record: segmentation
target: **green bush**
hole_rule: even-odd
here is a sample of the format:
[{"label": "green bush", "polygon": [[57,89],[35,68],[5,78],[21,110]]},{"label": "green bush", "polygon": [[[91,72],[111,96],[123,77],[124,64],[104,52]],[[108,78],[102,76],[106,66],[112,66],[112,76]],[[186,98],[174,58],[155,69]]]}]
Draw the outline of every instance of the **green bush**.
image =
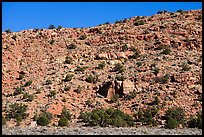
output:
[{"label": "green bush", "polygon": [[166,55],[170,54],[171,50],[168,48],[167,48],[163,49],[163,51],[159,54],[165,54]]},{"label": "green bush", "polygon": [[98,69],[103,69],[105,66],[105,61],[101,62],[98,64],[97,70]]},{"label": "green bush", "polygon": [[8,29],[4,31],[7,33],[11,33],[11,31],[12,30]]},{"label": "green bush", "polygon": [[6,118],[9,119],[13,118],[17,120],[17,122],[21,122],[23,118],[24,120],[28,115],[29,114],[25,113],[27,110],[27,105],[20,104],[16,103],[12,104],[11,103],[10,108],[11,108],[8,113],[7,112]]},{"label": "green bush", "polygon": [[116,79],[120,81],[124,81],[126,78],[126,77],[122,75],[118,75],[117,74]]},{"label": "green bush", "polygon": [[118,101],[119,97],[119,95],[118,94],[114,94],[110,101],[110,103],[116,103]]},{"label": "green bush", "polygon": [[78,67],[74,70],[77,71],[84,73],[84,72],[87,67],[83,66],[85,67],[76,66]]},{"label": "green bush", "polygon": [[78,47],[76,45],[72,43],[73,44],[68,45],[67,48],[68,49],[76,49]]},{"label": "green bush", "polygon": [[24,86],[27,87],[25,86],[30,86],[32,84],[32,80],[30,80],[26,82]]},{"label": "green bush", "polygon": [[164,84],[168,82],[169,80],[169,75],[167,74],[164,76],[162,76],[158,78],[158,77],[154,80],[158,83]]},{"label": "green bush", "polygon": [[86,82],[91,83],[97,83],[98,79],[98,75],[93,75],[91,74],[86,78]]},{"label": "green bush", "polygon": [[48,28],[49,29],[55,29],[55,26],[51,24]]},{"label": "green bush", "polygon": [[64,127],[62,126],[68,126],[68,119],[65,117],[61,117],[59,121],[58,122],[58,126]]},{"label": "green bush", "polygon": [[18,80],[22,80],[24,78],[25,74],[21,74],[20,72],[18,79],[17,77]]},{"label": "green bush", "polygon": [[130,100],[135,98],[137,93],[136,94],[136,90],[134,90],[127,95],[125,95],[125,99],[126,97],[129,101]]},{"label": "green bush", "polygon": [[137,117],[136,121],[138,122],[142,122],[144,124],[155,126],[158,124],[156,120],[155,121],[158,111],[159,110],[155,107],[148,107],[146,110],[140,109],[136,115]]},{"label": "green bush", "polygon": [[65,63],[67,64],[71,64],[73,61],[72,57],[67,56],[65,59]]},{"label": "green bush", "polygon": [[48,93],[48,97],[50,97],[54,98],[56,94],[56,91],[55,90],[51,90],[49,94]]},{"label": "green bush", "polygon": [[58,30],[62,29],[62,26],[58,26],[57,30]]},{"label": "green bush", "polygon": [[179,66],[182,68],[182,71],[189,71],[191,69],[189,65],[187,63],[183,63]]},{"label": "green bush", "polygon": [[49,43],[52,45],[54,44],[55,40],[52,39],[52,41],[51,39]]},{"label": "green bush", "polygon": [[166,111],[165,116],[166,122],[165,127],[168,128],[175,128],[179,125],[177,124],[181,124],[184,125],[185,121],[185,113],[183,109],[179,107],[175,108],[170,108]]},{"label": "green bush", "polygon": [[5,125],[6,123],[6,119],[2,114],[2,125]]},{"label": "green bush", "polygon": [[47,81],[46,79],[45,85],[49,85],[52,84],[52,81],[48,79]]},{"label": "green bush", "polygon": [[86,36],[84,35],[82,35],[78,38],[81,40],[87,39],[86,38]]},{"label": "green bush", "polygon": [[41,113],[39,117],[37,119],[37,124],[42,126],[46,126],[50,123],[52,118],[52,114],[48,112],[44,112],[42,113]]},{"label": "green bush", "polygon": [[113,71],[116,71],[114,72],[119,71],[117,72],[121,73],[125,71],[125,68],[122,64],[118,63],[116,64],[115,65]]},{"label": "green bush", "polygon": [[71,120],[71,115],[69,110],[65,107],[64,106],[61,113],[61,117],[64,117],[68,119],[66,120]]},{"label": "green bush", "polygon": [[199,20],[202,20],[202,15],[198,15],[199,16],[195,19]]},{"label": "green bush", "polygon": [[13,94],[14,96],[17,95],[22,94],[25,89],[22,87],[17,87],[14,92]]},{"label": "green bush", "polygon": [[67,74],[64,80],[66,82],[67,82],[71,81],[73,76],[75,75],[71,74]]},{"label": "green bush", "polygon": [[118,127],[130,126],[134,126],[134,120],[131,115],[125,114],[121,111],[117,109],[113,110],[112,108],[106,109],[101,108],[99,109],[95,109],[90,112],[81,112],[79,117],[77,118],[82,119],[82,122],[84,122],[88,124],[90,126],[97,126],[106,127],[110,125]]},{"label": "green bush", "polygon": [[154,75],[155,73],[156,77],[159,72],[159,68],[153,68],[153,73]]},{"label": "green bush", "polygon": [[202,129],[202,112],[201,111],[196,113],[198,114],[196,116],[192,116],[190,117],[190,121],[188,121],[188,127],[191,128],[197,128]]},{"label": "green bush", "polygon": [[81,93],[82,89],[82,88],[79,84],[77,88],[77,89],[74,90],[74,92],[79,93]]},{"label": "green bush", "polygon": [[69,91],[70,89],[70,87],[66,87],[68,86],[64,87],[64,91]]},{"label": "green bush", "polygon": [[23,95],[23,100],[24,98],[26,102],[27,101],[31,102],[33,100],[34,96],[35,95],[26,93],[24,94]]},{"label": "green bush", "polygon": [[136,26],[143,25],[145,24],[145,21],[143,20],[138,21],[134,22],[135,27]]}]

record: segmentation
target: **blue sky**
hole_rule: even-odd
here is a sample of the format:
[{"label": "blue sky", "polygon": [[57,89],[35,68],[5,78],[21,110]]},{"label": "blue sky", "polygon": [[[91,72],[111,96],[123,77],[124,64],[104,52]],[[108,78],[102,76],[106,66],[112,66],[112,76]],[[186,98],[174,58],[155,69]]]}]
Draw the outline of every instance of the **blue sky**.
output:
[{"label": "blue sky", "polygon": [[7,29],[11,29],[11,31],[18,31],[35,28],[48,28],[52,23],[56,28],[60,25],[65,28],[82,27],[90,27],[105,23],[106,22],[114,23],[117,20],[121,20],[125,18],[129,18],[135,16],[150,16],[157,13],[160,10],[166,10],[170,12],[175,12],[180,9],[185,10],[191,10],[202,9],[202,2],[2,2],[2,31],[5,31]]}]

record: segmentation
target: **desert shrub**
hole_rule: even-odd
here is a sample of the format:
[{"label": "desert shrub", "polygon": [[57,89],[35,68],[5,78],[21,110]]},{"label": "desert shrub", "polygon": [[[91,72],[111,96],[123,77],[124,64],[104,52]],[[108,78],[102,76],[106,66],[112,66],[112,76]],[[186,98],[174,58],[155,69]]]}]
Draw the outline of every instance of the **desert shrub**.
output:
[{"label": "desert shrub", "polygon": [[134,53],[131,57],[130,55],[129,58],[136,59],[139,57],[140,57],[140,51],[137,49],[133,47],[131,47],[131,51],[135,52]]},{"label": "desert shrub", "polygon": [[26,93],[24,94],[23,95],[23,100],[24,98],[26,102],[27,101],[31,102],[33,100],[34,96],[35,95]]},{"label": "desert shrub", "polygon": [[86,36],[84,35],[82,35],[78,38],[81,40],[87,39],[86,38]]},{"label": "desert shrub", "polygon": [[62,126],[68,126],[68,119],[65,117],[61,117],[58,122],[58,126],[64,127]]},{"label": "desert shrub", "polygon": [[76,49],[78,47],[73,43],[72,43],[66,47],[68,48],[66,49]]},{"label": "desert shrub", "polygon": [[159,46],[154,49],[157,50],[167,49],[167,46],[163,45],[159,45]]},{"label": "desert shrub", "polygon": [[64,88],[64,91],[69,91],[70,89],[69,85],[68,88],[66,85]]},{"label": "desert shrub", "polygon": [[155,126],[158,124],[156,120],[155,121],[156,117],[157,113],[158,113],[158,109],[155,107],[149,107],[145,110],[140,109],[136,115],[137,119],[136,120],[137,122],[141,122],[146,125],[150,125]]},{"label": "desert shrub", "polygon": [[117,74],[116,79],[120,81],[124,81],[126,78],[126,77],[122,75],[118,75]]},{"label": "desert shrub", "polygon": [[11,33],[11,31],[12,30],[8,29],[4,31],[7,33]]},{"label": "desert shrub", "polygon": [[11,38],[16,41],[17,35],[13,35]]},{"label": "desert shrub", "polygon": [[124,52],[128,50],[128,47],[126,43],[123,47],[122,45],[122,51]]},{"label": "desert shrub", "polygon": [[27,110],[27,105],[15,103],[10,105],[10,109],[6,116],[7,119],[9,119],[13,118],[17,120],[17,122],[21,122],[23,118],[24,120],[28,115],[29,114],[25,113]]},{"label": "desert shrub", "polygon": [[154,80],[158,83],[164,84],[168,82],[169,80],[169,75],[167,74],[164,76],[162,76],[158,78],[158,77]]},{"label": "desert shrub", "polygon": [[6,123],[6,119],[2,114],[2,125],[5,125]]},{"label": "desert shrub", "polygon": [[110,101],[110,103],[116,103],[118,101],[119,97],[119,95],[118,94],[114,94]]},{"label": "desert shrub", "polygon": [[129,101],[130,100],[135,98],[137,93],[136,94],[136,90],[134,90],[127,95],[125,95],[125,99],[126,97]]},{"label": "desert shrub", "polygon": [[45,85],[53,84],[52,83],[52,81],[48,79],[47,79],[45,83]]},{"label": "desert shrub", "polygon": [[30,86],[32,84],[32,80],[30,80],[26,82],[24,86],[27,87],[25,86]]},{"label": "desert shrub", "polygon": [[64,106],[61,113],[61,117],[64,117],[68,119],[69,120],[71,120],[71,114],[69,110],[70,109],[68,109],[65,107]]},{"label": "desert shrub", "polygon": [[153,105],[158,105],[160,102],[157,96],[154,98]]},{"label": "desert shrub", "polygon": [[189,71],[191,69],[189,65],[188,64],[184,62],[184,64],[183,62],[180,66],[182,69],[182,71]]},{"label": "desert shrub", "polygon": [[96,83],[98,80],[98,75],[94,75],[90,74],[86,79],[87,82],[90,83]]},{"label": "desert shrub", "polygon": [[52,114],[48,112],[43,112],[43,114],[42,112],[38,118],[37,116],[37,124],[42,126],[46,126],[50,123],[52,118]]},{"label": "desert shrub", "polygon": [[161,14],[165,12],[162,11],[158,11],[157,14]]},{"label": "desert shrub", "polygon": [[185,121],[184,119],[185,117],[185,113],[183,109],[179,107],[175,108],[170,108],[166,111],[165,116],[166,122],[165,127],[168,128],[175,128],[180,124],[184,125]]},{"label": "desert shrub", "polygon": [[105,61],[101,62],[98,64],[97,70],[98,69],[103,69],[105,66]]},{"label": "desert shrub", "polygon": [[190,121],[188,121],[188,127],[191,128],[197,128],[202,129],[202,112],[201,111],[197,112],[197,115],[196,116],[192,116],[190,117]]},{"label": "desert shrub", "polygon": [[135,26],[144,25],[145,23],[145,21],[143,20],[138,20],[140,21],[135,21],[134,24]]},{"label": "desert shrub", "polygon": [[49,43],[52,45],[54,44],[55,40],[52,39],[52,41],[51,39]]},{"label": "desert shrub", "polygon": [[79,93],[81,93],[82,89],[82,88],[79,84],[77,88],[77,89],[74,90],[74,92]]},{"label": "desert shrub", "polygon": [[132,126],[134,126],[134,120],[131,115],[125,114],[120,110],[117,109],[113,110],[112,108],[106,109],[101,108],[99,109],[95,109],[90,112],[81,112],[79,117],[77,118],[82,119],[82,122],[84,122],[88,124],[90,126],[97,126],[106,127],[110,125],[117,127]]},{"label": "desert shrub", "polygon": [[159,68],[155,67],[157,68],[153,68],[152,72],[153,72],[154,75],[155,73],[156,77],[159,72]]},{"label": "desert shrub", "polygon": [[73,76],[75,75],[71,74],[67,74],[64,80],[63,81],[67,82],[71,81]]},{"label": "desert shrub", "polygon": [[195,19],[199,20],[202,20],[202,15],[198,15],[199,16]]},{"label": "desert shrub", "polygon": [[48,28],[49,29],[55,29],[55,27],[52,23]]},{"label": "desert shrub", "polygon": [[72,57],[67,56],[65,59],[65,63],[67,64],[71,64],[73,61]]},{"label": "desert shrub", "polygon": [[62,26],[58,26],[57,29],[58,30],[62,29]]},{"label": "desert shrub", "polygon": [[137,67],[138,67],[142,66],[142,62],[138,62],[136,63]]},{"label": "desert shrub", "polygon": [[77,71],[84,73],[84,72],[87,67],[83,66],[85,67],[76,66],[78,67],[74,70]]},{"label": "desert shrub", "polygon": [[14,92],[13,94],[14,96],[17,95],[22,94],[25,89],[22,87],[17,87]]},{"label": "desert shrub", "polygon": [[21,74],[20,72],[18,79],[17,77],[18,80],[22,80],[24,78],[25,74]]},{"label": "desert shrub", "polygon": [[49,94],[48,93],[48,97],[50,97],[54,98],[56,94],[56,91],[55,90],[51,90]]},{"label": "desert shrub", "polygon": [[122,23],[122,20],[117,20],[116,19],[115,24],[120,23]]},{"label": "desert shrub", "polygon": [[185,12],[181,9],[180,9],[176,11],[180,13],[181,13],[181,14]]},{"label": "desert shrub", "polygon": [[165,54],[166,55],[170,54],[171,50],[168,48],[167,48],[163,49],[163,51],[159,54]]},{"label": "desert shrub", "polygon": [[66,102],[66,99],[67,98],[63,97],[62,102]]},{"label": "desert shrub", "polygon": [[125,71],[125,68],[122,64],[118,63],[116,64],[115,65],[113,71],[116,71],[114,72],[119,71],[117,72],[121,73]]}]

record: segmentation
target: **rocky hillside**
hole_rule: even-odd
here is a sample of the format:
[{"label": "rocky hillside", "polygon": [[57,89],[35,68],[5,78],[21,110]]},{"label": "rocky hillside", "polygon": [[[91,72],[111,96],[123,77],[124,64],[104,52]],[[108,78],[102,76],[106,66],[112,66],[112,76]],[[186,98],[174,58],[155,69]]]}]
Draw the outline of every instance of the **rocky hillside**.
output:
[{"label": "rocky hillside", "polygon": [[[138,16],[118,21],[113,24],[108,23],[102,24],[96,27],[82,28],[35,29],[25,30],[18,32],[2,32],[2,115],[6,116],[10,109],[10,105],[14,103],[25,104],[28,108],[26,112],[29,115],[19,123],[23,126],[31,124],[35,115],[45,111],[52,113],[54,116],[50,125],[57,124],[59,117],[64,106],[70,110],[72,117],[70,124],[74,126],[77,122],[77,118],[81,112],[103,107],[104,108],[114,107],[121,110],[128,114],[133,115],[140,109],[145,109],[150,106],[159,106],[159,118],[164,116],[166,110],[171,107],[180,107],[184,109],[187,118],[202,110],[202,10],[193,10],[189,11],[180,11],[173,13],[168,12],[160,13],[150,16]],[[12,119],[6,122],[7,126],[16,126],[16,119]],[[161,126],[164,120],[158,120]]]}]

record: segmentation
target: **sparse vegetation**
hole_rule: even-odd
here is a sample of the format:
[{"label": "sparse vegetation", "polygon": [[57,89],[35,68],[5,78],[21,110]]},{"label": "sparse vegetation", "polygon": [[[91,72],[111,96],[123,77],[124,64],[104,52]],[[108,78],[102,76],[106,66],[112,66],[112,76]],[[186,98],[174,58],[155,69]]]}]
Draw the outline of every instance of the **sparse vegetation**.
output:
[{"label": "sparse vegetation", "polygon": [[65,61],[66,64],[71,64],[73,62],[73,58],[72,57],[66,56]]},{"label": "sparse vegetation", "polygon": [[158,111],[159,110],[155,107],[149,107],[145,110],[143,109],[139,109],[139,110],[135,116],[136,117],[136,121],[138,122],[142,122],[144,126],[145,125],[149,125],[156,126],[158,125],[157,119],[156,121],[157,116],[156,118]]},{"label": "sparse vegetation", "polygon": [[8,29],[4,31],[7,33],[11,33],[11,31],[12,30]]},{"label": "sparse vegetation", "polygon": [[74,70],[77,71],[84,73],[84,71],[85,71],[87,67],[83,66],[84,67],[76,66],[78,67]]},{"label": "sparse vegetation", "polygon": [[159,72],[159,68],[156,67],[155,69],[154,67],[152,72],[153,72],[154,75],[155,73],[156,77]]},{"label": "sparse vegetation", "polygon": [[22,94],[25,89],[22,87],[17,87],[14,92],[13,95],[16,96],[17,95]]},{"label": "sparse vegetation", "polygon": [[184,62],[184,64],[183,62],[180,66],[182,69],[182,71],[189,71],[191,69],[189,65],[188,64]]},{"label": "sparse vegetation", "polygon": [[23,100],[24,98],[26,102],[27,101],[31,102],[33,100],[34,96],[35,95],[26,93],[24,94],[23,95]]},{"label": "sparse vegetation", "polygon": [[17,120],[17,122],[21,122],[23,118],[24,119],[29,115],[26,113],[27,109],[27,105],[15,103],[10,105],[10,109],[8,113],[7,112],[6,117],[9,121],[12,117],[13,118]]},{"label": "sparse vegetation", "polygon": [[117,75],[116,78],[118,81],[123,81],[127,78],[123,75]]},{"label": "sparse vegetation", "polygon": [[90,74],[86,79],[87,82],[90,83],[97,83],[98,79],[98,75],[94,75]]},{"label": "sparse vegetation", "polygon": [[50,122],[52,118],[53,117],[51,113],[47,112],[43,112],[43,114],[42,112],[38,118],[37,116],[37,124],[43,126],[47,126]]},{"label": "sparse vegetation", "polygon": [[78,47],[73,43],[72,43],[66,47],[68,48],[66,49],[76,49]]},{"label": "sparse vegetation", "polygon": [[20,72],[18,79],[17,77],[18,80],[22,80],[25,76],[25,74],[21,74]]},{"label": "sparse vegetation", "polygon": [[75,75],[71,74],[67,74],[64,80],[62,81],[67,82],[68,82],[72,80],[72,77]]},{"label": "sparse vegetation", "polygon": [[55,90],[51,90],[49,94],[48,93],[48,97],[50,97],[54,98],[56,94],[57,94]]},{"label": "sparse vegetation", "polygon": [[87,39],[86,38],[86,36],[84,35],[82,35],[78,38],[81,40]]},{"label": "sparse vegetation", "polygon": [[77,89],[74,90],[74,92],[79,93],[81,93],[82,89],[82,88],[79,84],[77,88]]},{"label": "sparse vegetation", "polygon": [[170,108],[166,111],[165,116],[166,121],[165,128],[171,128],[169,129],[177,128],[179,124],[182,124],[184,126],[185,121],[184,117],[185,119],[185,113],[183,109],[179,107],[175,108]]},{"label": "sparse vegetation", "polygon": [[118,63],[116,64],[115,65],[115,66],[113,70],[113,71],[121,73],[125,71],[125,68],[122,64]]},{"label": "sparse vegetation", "polygon": [[101,62],[98,64],[97,69],[103,69],[105,66],[105,61],[104,61],[102,62]]},{"label": "sparse vegetation", "polygon": [[188,121],[188,127],[191,128],[197,128],[202,129],[202,111],[197,112],[197,115],[193,116],[190,117],[190,121]]},{"label": "sparse vegetation", "polygon": [[30,80],[26,82],[24,86],[26,87],[31,85],[32,84],[32,80]]},{"label": "sparse vegetation", "polygon": [[49,44],[50,43],[52,46],[54,44],[55,40],[54,39],[50,40]]},{"label": "sparse vegetation", "polygon": [[95,109],[90,112],[81,112],[80,116],[78,118],[82,120],[82,122],[88,123],[86,124],[89,126],[95,126],[108,127],[110,125],[116,127],[125,127],[134,126],[134,121],[133,117],[129,115],[124,113],[120,110],[118,109],[114,109],[110,108],[105,110],[106,109],[101,108],[99,109]]},{"label": "sparse vegetation", "polygon": [[116,103],[118,101],[119,97],[119,95],[118,94],[114,94],[110,101],[110,103]]},{"label": "sparse vegetation", "polygon": [[141,21],[135,21],[134,24],[135,26],[144,25],[145,23],[145,21],[143,20],[139,20]]},{"label": "sparse vegetation", "polygon": [[2,125],[5,125],[6,123],[6,119],[2,114]]},{"label": "sparse vegetation", "polygon": [[52,23],[48,28],[49,29],[55,29],[55,27]]},{"label": "sparse vegetation", "polygon": [[69,91],[70,89],[70,87],[69,86],[65,86],[64,89],[64,91]]},{"label": "sparse vegetation", "polygon": [[45,83],[45,85],[49,85],[53,83],[52,82],[50,79],[47,79]]}]

